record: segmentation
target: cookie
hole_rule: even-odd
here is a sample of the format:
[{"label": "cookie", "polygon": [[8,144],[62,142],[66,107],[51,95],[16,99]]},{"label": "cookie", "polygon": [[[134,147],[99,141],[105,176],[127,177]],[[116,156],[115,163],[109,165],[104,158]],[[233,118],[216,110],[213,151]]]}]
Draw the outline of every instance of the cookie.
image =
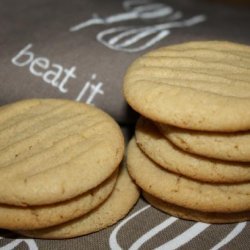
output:
[{"label": "cookie", "polygon": [[164,136],[174,144],[183,150],[195,154],[207,157],[229,161],[250,162],[250,135],[249,131],[244,132],[224,133],[205,132],[199,131],[189,130],[178,128],[176,127],[158,123],[157,125],[160,130]]},{"label": "cookie", "polygon": [[196,210],[189,209],[182,207],[166,202],[163,201],[149,194],[150,193],[143,192],[143,196],[146,200],[148,202],[154,207],[164,212],[176,217],[184,219],[189,220],[208,223],[233,223],[250,220],[250,212],[246,212],[232,213],[229,214],[225,213],[209,213],[203,212]]},{"label": "cookie", "polygon": [[[181,50],[184,57],[200,58],[206,60],[209,62],[214,62],[214,60],[219,61],[217,60],[222,60],[226,57],[229,60],[237,60],[240,66],[244,66],[246,62],[249,62],[249,58],[245,52],[249,49],[249,45],[240,44],[227,41],[193,41],[180,44],[171,45],[171,50],[174,50],[173,52],[168,50],[166,51],[165,47],[160,48],[156,50],[150,52],[151,55],[156,56],[175,56],[175,50]],[[230,52],[232,49],[231,53],[224,54],[226,52]],[[232,53],[234,51],[237,53]]]},{"label": "cookie", "polygon": [[125,216],[138,200],[140,194],[137,186],[133,182],[129,176],[127,172],[126,168],[123,167],[119,176],[113,192],[111,194],[108,199],[97,208],[84,216],[75,220],[68,222],[64,224],[49,228],[45,229],[36,230],[28,231],[19,231],[19,233],[28,236],[38,238],[59,239],[66,238],[70,238],[87,234],[98,231],[107,227],[114,224]]},{"label": "cookie", "polygon": [[150,119],[161,123],[189,129],[207,131],[221,131],[226,132],[248,130],[250,129],[250,48],[249,46],[220,41],[196,41],[162,48],[148,53],[140,57],[131,64],[124,78],[124,82],[123,89],[125,98],[131,107],[139,113]]},{"label": "cookie", "polygon": [[172,173],[162,168],[151,160],[144,154],[141,151],[136,144],[134,139],[128,144],[127,163],[128,170],[131,176],[140,187],[146,192],[162,200],[182,207],[207,212],[221,212],[226,213],[248,211],[250,210],[250,183],[236,184],[213,184],[191,180],[182,176]]},{"label": "cookie", "polygon": [[50,204],[67,200],[82,194],[94,188],[100,184],[112,174],[118,166],[123,156],[124,148],[124,140],[120,129],[116,122],[108,115],[99,109],[89,105],[68,100],[50,99],[35,99],[21,101],[7,106],[0,110],[0,203],[19,206],[42,205]]},{"label": "cookie", "polygon": [[201,157],[187,153],[179,149],[169,142],[158,130],[154,123],[147,119],[142,117],[141,116],[137,123],[135,134],[137,144],[144,153],[156,163],[170,171],[199,181],[221,183],[228,183],[245,182],[250,181],[250,165],[234,162],[227,162]]},{"label": "cookie", "polygon": [[95,188],[87,192],[69,200],[62,202],[43,206],[21,207],[6,205],[0,205],[0,228],[3,228],[11,230],[28,230],[48,227],[63,223],[65,222],[81,216],[85,214],[99,205],[109,196],[113,189],[115,185],[117,177],[117,170],[108,179]]}]

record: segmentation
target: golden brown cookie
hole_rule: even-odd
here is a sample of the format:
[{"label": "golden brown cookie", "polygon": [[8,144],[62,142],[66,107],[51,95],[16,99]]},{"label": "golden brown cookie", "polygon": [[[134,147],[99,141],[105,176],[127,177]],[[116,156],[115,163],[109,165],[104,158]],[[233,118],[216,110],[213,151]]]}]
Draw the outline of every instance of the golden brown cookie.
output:
[{"label": "golden brown cookie", "polygon": [[94,188],[100,184],[112,174],[118,166],[123,156],[124,148],[124,140],[120,129],[116,122],[108,115],[99,109],[92,106],[67,100],[53,99],[35,99],[21,101],[7,106],[0,110],[0,203],[19,206],[40,205],[50,204],[67,200],[82,194]]},{"label": "golden brown cookie", "polygon": [[174,144],[181,149],[191,153],[211,158],[225,160],[229,161],[250,162],[250,132],[248,131],[244,132],[224,133],[205,132],[183,129],[163,124],[156,123],[156,124],[164,136]]},{"label": "golden brown cookie", "polygon": [[184,219],[208,223],[233,223],[250,220],[250,212],[229,213],[209,213],[203,212],[196,210],[189,209],[172,204],[161,200],[149,194],[150,193],[143,192],[143,197],[154,207],[173,216]]},{"label": "golden brown cookie", "polygon": [[250,183],[238,184],[213,184],[191,180],[182,176],[172,173],[161,167],[152,161],[144,154],[142,152],[136,144],[134,139],[128,144],[127,159],[127,164],[128,170],[131,176],[140,187],[146,192],[162,200],[182,207],[205,212],[220,212],[227,213],[249,211],[250,209]]},{"label": "golden brown cookie", "polygon": [[19,231],[19,233],[28,236],[38,238],[60,239],[65,238],[70,238],[87,234],[98,231],[112,225],[125,216],[134,205],[137,201],[139,197],[139,192],[138,187],[134,184],[132,180],[129,176],[127,172],[126,168],[122,168],[121,173],[119,174],[117,182],[113,192],[108,199],[97,208],[89,213],[82,217],[64,224],[49,228],[45,229],[36,230],[28,231]]},{"label": "golden brown cookie", "polygon": [[144,153],[155,162],[164,168],[170,171],[199,181],[223,183],[250,182],[250,164],[239,163],[235,162],[230,163],[230,162],[221,161],[197,156],[186,152],[179,149],[169,142],[158,130],[154,123],[144,117],[140,117],[137,123],[135,134],[137,144]]},{"label": "golden brown cookie", "polygon": [[170,124],[179,127],[196,130],[209,131],[238,131],[250,129],[250,50],[250,46],[221,41],[196,41],[157,49],[142,56],[136,60],[129,68],[124,79],[124,94],[127,101],[132,108],[144,116],[152,120],[166,124]]},{"label": "golden brown cookie", "polygon": [[117,170],[110,177],[94,189],[87,191],[87,192],[69,200],[58,203],[47,205],[26,207],[22,207],[7,205],[0,205],[0,228],[3,228],[11,230],[28,230],[41,228],[48,227],[63,223],[81,216],[87,213],[92,210],[103,202],[109,196],[113,189],[115,185],[117,177]]}]

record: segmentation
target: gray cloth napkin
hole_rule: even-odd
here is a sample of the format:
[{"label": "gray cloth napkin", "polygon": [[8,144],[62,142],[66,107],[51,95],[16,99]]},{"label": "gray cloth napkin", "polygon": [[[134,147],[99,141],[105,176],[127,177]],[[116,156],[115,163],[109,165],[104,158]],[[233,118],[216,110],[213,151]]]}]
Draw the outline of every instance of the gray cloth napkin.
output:
[{"label": "gray cloth napkin", "polygon": [[60,0],[27,0],[23,1],[13,0],[2,0],[0,4],[0,69],[0,105],[26,98],[65,98],[93,104],[103,109],[109,113],[119,122],[125,124],[135,121],[136,116],[128,107],[123,97],[122,91],[123,77],[130,63],[142,54],[158,47],[194,40],[228,40],[236,42],[250,44],[250,38],[249,25],[250,21],[249,8],[245,8],[195,0],[184,1],[178,0],[161,1],[145,0],[126,0],[122,1],[112,0],[106,1],[74,0],[70,1]]}]

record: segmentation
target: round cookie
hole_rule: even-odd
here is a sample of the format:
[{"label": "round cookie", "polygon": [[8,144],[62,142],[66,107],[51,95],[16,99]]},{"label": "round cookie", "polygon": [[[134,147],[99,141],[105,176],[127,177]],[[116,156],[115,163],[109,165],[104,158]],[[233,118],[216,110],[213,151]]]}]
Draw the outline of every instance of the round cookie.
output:
[{"label": "round cookie", "polygon": [[138,200],[140,194],[137,186],[133,182],[129,176],[125,167],[123,167],[118,177],[116,185],[113,191],[107,200],[94,210],[82,217],[66,223],[53,227],[45,229],[26,231],[19,231],[18,233],[28,236],[38,238],[57,239],[70,238],[87,234],[98,231],[107,227],[114,224],[125,216]]},{"label": "round cookie", "polygon": [[116,122],[108,115],[104,112],[92,106],[68,100],[52,99],[35,99],[21,101],[7,106],[0,110],[0,203],[19,206],[42,205],[64,201],[77,196],[97,186],[110,176],[117,168],[123,156],[124,150],[124,140],[120,129]]},{"label": "round cookie", "polygon": [[[213,40],[215,41],[195,41],[172,45],[168,47],[171,50],[166,50],[165,46],[149,52],[151,56],[166,56],[175,57],[176,55],[175,50],[183,51],[182,52],[183,57],[199,58],[203,61],[204,60],[208,62],[212,62],[222,60],[226,57],[229,60],[238,60],[239,66],[244,67],[246,63],[250,60],[249,56],[245,52],[249,49],[249,45],[239,44],[227,41],[219,41]],[[232,52],[230,53],[225,53],[226,52]],[[232,53],[235,51],[237,53]]]},{"label": "round cookie", "polygon": [[137,123],[135,134],[137,144],[144,153],[155,162],[164,168],[172,172],[174,172],[199,181],[223,183],[228,183],[245,182],[250,181],[250,165],[243,164],[234,162],[234,163],[225,162],[201,157],[194,155],[192,155],[180,150],[169,142],[158,130],[154,124],[149,120],[143,117],[140,117]]},{"label": "round cookie", "polygon": [[69,200],[62,202],[43,206],[21,207],[5,205],[0,205],[0,228],[12,230],[28,230],[48,227],[63,223],[81,216],[87,213],[102,203],[109,196],[113,189],[115,185],[117,177],[117,170],[108,179],[95,188],[87,192]]},{"label": "round cookie", "polygon": [[237,131],[250,129],[250,83],[250,47],[243,45],[219,41],[202,41],[200,42],[193,42],[161,48],[146,54],[137,59],[129,68],[125,76],[123,86],[125,98],[132,108],[144,116],[152,120],[166,124],[170,124],[179,127],[196,130],[213,131]]},{"label": "round cookie", "polygon": [[134,139],[128,144],[127,159],[127,164],[128,170],[131,176],[135,181],[143,190],[160,199],[186,208],[207,212],[222,212],[226,213],[247,211],[250,210],[250,183],[236,184],[211,184],[195,181],[167,171],[152,161],[144,154],[141,151],[136,144]]},{"label": "round cookie", "polygon": [[208,223],[233,223],[250,220],[250,212],[228,213],[230,214],[224,213],[208,213],[190,209],[185,208],[166,202],[163,201],[149,194],[150,193],[143,192],[143,197],[154,207],[173,216],[184,219]]},{"label": "round cookie", "polygon": [[188,152],[207,157],[229,161],[250,162],[250,135],[249,131],[244,132],[224,133],[204,132],[200,131],[188,130],[175,127],[164,124],[156,123],[157,126],[165,137],[178,147]]}]

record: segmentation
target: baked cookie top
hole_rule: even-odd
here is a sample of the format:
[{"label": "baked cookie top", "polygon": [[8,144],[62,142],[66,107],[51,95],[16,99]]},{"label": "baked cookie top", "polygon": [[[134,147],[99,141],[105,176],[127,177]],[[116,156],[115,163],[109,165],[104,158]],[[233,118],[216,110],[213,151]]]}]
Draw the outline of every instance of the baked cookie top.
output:
[{"label": "baked cookie top", "polygon": [[35,99],[22,101],[0,108],[0,203],[21,206],[49,204],[66,200],[81,194],[97,186],[110,176],[118,166],[123,156],[124,150],[124,140],[120,129],[116,122],[108,115],[102,111],[92,106],[72,101],[56,99]]},{"label": "baked cookie top", "polygon": [[148,53],[138,58],[129,68],[124,79],[124,94],[127,101],[131,107],[144,116],[152,120],[185,128],[197,130],[212,131],[233,131],[246,130],[250,129],[250,47],[245,45],[235,44],[230,42],[218,41],[199,41],[164,47]]}]

